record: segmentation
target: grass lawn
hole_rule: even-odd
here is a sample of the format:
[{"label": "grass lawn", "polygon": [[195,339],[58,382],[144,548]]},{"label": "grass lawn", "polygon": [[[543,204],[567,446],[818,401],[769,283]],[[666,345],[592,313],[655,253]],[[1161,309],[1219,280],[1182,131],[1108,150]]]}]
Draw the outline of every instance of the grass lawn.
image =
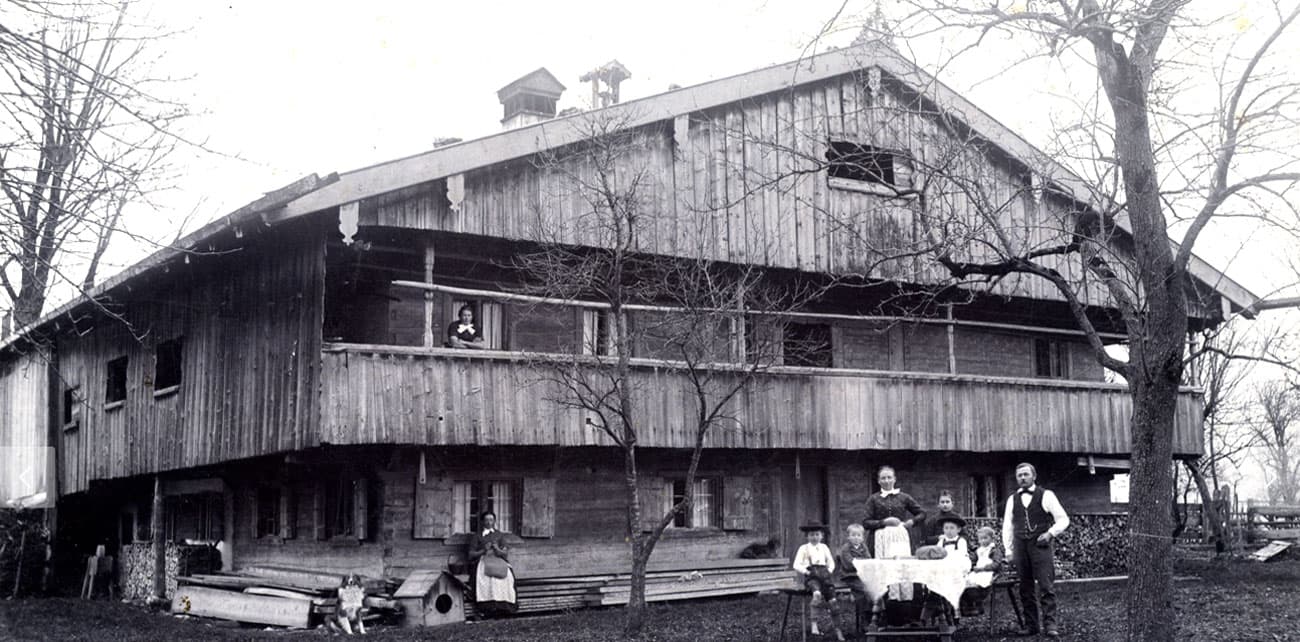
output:
[{"label": "grass lawn", "polygon": [[[1175,596],[1180,622],[1179,640],[1216,641],[1225,640],[1300,641],[1300,559],[1263,564],[1243,562],[1183,562],[1178,574],[1199,576],[1200,581],[1178,581]],[[331,636],[319,631],[298,632],[268,631],[195,618],[183,619],[120,603],[61,598],[0,601],[0,640],[184,640],[319,639]],[[654,605],[645,641],[661,642],[694,642],[698,640],[776,640],[784,598],[774,594],[749,597]],[[590,641],[619,639],[622,620],[619,609],[603,609],[548,616],[521,617],[433,629],[372,629],[371,640],[465,640]],[[1061,586],[1059,594],[1063,640],[1114,640],[1123,638],[1123,587],[1120,583]],[[999,604],[999,621],[989,625],[983,617],[964,622],[958,640],[1013,640],[1013,619],[1003,599]],[[789,627],[786,639],[799,639],[795,624]]]}]

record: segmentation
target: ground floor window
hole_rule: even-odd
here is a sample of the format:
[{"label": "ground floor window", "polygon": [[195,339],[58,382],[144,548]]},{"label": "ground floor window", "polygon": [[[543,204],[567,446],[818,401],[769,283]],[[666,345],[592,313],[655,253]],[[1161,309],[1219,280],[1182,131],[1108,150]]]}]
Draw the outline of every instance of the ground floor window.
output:
[{"label": "ground floor window", "polygon": [[[689,511],[676,514],[669,528],[719,528],[722,524],[722,482],[720,478],[703,477],[695,479],[691,487],[693,502]],[[663,495],[665,502],[663,508],[665,514],[674,506],[685,499],[687,488],[685,478],[666,480]]]},{"label": "ground floor window", "polygon": [[496,528],[504,532],[517,532],[519,510],[517,501],[520,496],[518,480],[495,480],[454,481],[452,491],[452,531],[457,533],[476,532],[481,528],[479,516],[486,511],[492,511],[496,516]]},{"label": "ground floor window", "polygon": [[973,475],[970,480],[969,493],[969,502],[967,508],[967,515],[978,517],[1002,517],[998,507],[1004,491],[1002,480],[998,475]]},{"label": "ground floor window", "polygon": [[258,538],[270,536],[277,536],[281,534],[281,501],[283,500],[281,491],[278,487],[262,486],[257,489],[256,504],[257,511],[256,522],[256,534]]}]

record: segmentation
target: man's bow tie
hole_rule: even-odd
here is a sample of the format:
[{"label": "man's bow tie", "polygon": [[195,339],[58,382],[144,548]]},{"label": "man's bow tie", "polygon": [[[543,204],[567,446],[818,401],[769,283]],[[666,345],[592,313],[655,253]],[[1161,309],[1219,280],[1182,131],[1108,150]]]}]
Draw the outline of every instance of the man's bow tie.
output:
[{"label": "man's bow tie", "polygon": [[1021,494],[1027,494],[1031,495],[1033,494],[1033,490],[1029,489],[1020,489],[1018,492]]}]

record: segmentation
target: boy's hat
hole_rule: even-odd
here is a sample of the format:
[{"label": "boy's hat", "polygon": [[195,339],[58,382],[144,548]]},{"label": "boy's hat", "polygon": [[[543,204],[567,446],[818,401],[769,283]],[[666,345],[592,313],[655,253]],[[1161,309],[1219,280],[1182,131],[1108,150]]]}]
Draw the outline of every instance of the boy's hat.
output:
[{"label": "boy's hat", "polygon": [[946,514],[938,517],[937,523],[941,526],[946,523],[954,523],[960,528],[965,528],[966,522],[960,516],[953,514]]},{"label": "boy's hat", "polygon": [[816,531],[820,531],[824,534],[828,534],[828,527],[817,520],[812,520],[807,522],[799,527],[800,530],[805,533]]}]

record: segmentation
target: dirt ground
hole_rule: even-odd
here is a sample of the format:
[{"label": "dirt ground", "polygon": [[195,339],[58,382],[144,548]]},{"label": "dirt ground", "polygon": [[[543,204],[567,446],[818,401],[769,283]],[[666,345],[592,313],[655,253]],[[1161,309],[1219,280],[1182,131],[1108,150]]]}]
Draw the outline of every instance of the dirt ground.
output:
[{"label": "dirt ground", "polygon": [[[1300,641],[1300,559],[1269,563],[1192,561],[1181,564],[1178,574],[1198,576],[1198,580],[1177,582],[1175,597],[1180,620],[1179,639],[1210,642],[1227,640]],[[180,618],[121,603],[60,598],[0,600],[0,640],[167,640],[324,639],[332,636],[322,631],[270,631],[196,618]],[[645,641],[656,642],[694,642],[698,640],[777,640],[784,598],[773,594],[741,598],[654,605]],[[378,640],[464,640],[591,641],[619,639],[622,621],[620,609],[606,609],[474,623],[437,629],[407,630],[383,627],[367,637]],[[1112,583],[1060,587],[1061,627],[1064,640],[1117,640],[1123,638],[1123,585]],[[1004,601],[999,604],[998,621],[990,624],[984,617],[964,621],[958,640],[1014,640],[1014,621]],[[787,629],[787,639],[799,639],[795,624]]]}]

